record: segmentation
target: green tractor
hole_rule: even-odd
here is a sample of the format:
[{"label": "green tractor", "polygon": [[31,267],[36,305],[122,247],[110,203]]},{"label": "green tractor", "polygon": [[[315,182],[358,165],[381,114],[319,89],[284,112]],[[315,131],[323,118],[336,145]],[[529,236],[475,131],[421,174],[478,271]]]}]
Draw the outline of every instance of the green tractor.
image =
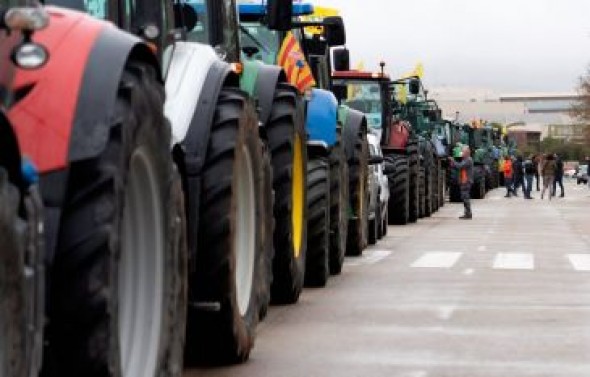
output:
[{"label": "green tractor", "polygon": [[[308,243],[305,281],[307,286],[322,286],[326,284],[329,274],[337,274],[341,271],[345,253],[360,254],[366,243],[363,218],[364,176],[366,160],[363,164],[361,129],[364,120],[361,114],[338,106],[334,96],[330,91],[330,70],[329,47],[344,44],[345,38],[343,22],[340,18],[330,18],[314,23],[303,21],[302,16],[313,14],[313,5],[299,2],[293,6],[294,19],[290,30],[270,31],[265,23],[267,8],[257,4],[241,4],[239,9],[243,42],[249,61],[260,61],[272,64],[280,64],[287,69],[290,80],[300,86],[305,98],[305,114],[308,159]],[[325,32],[321,34],[308,34],[305,27],[312,25],[324,25]],[[313,80],[315,85],[308,84]],[[309,71],[305,70],[308,63]]]}]

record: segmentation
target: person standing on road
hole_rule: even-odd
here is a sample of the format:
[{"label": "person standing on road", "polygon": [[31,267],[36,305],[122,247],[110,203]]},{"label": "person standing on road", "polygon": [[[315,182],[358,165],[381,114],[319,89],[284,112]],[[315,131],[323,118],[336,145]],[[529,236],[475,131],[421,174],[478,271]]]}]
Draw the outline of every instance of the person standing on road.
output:
[{"label": "person standing on road", "polygon": [[545,159],[542,165],[541,171],[543,179],[543,188],[541,192],[541,199],[543,199],[545,191],[548,191],[549,196],[549,200],[551,200],[553,183],[555,176],[556,166],[554,158],[552,154],[548,154]]},{"label": "person standing on road", "polygon": [[533,158],[533,162],[535,167],[536,190],[536,191],[540,191],[540,178],[541,160],[541,156],[540,154],[536,154]]},{"label": "person standing on road", "polygon": [[518,156],[515,160],[513,164],[513,191],[515,196],[517,196],[518,190],[521,186],[524,195],[525,195],[524,176],[524,172],[523,161],[522,156]]},{"label": "person standing on road", "polygon": [[472,219],[472,213],[470,199],[470,193],[473,180],[473,161],[470,155],[470,148],[466,146],[462,150],[462,158],[461,162],[457,162],[453,159],[449,158],[452,167],[458,170],[458,177],[460,188],[461,198],[464,205],[464,215],[459,218],[462,220]]},{"label": "person standing on road", "polygon": [[556,196],[557,192],[556,191],[558,183],[561,189],[561,193],[560,197],[564,197],[563,174],[564,176],[564,165],[562,160],[559,155],[555,154],[555,162],[556,166],[555,173],[555,178],[553,183],[552,192],[552,196]]},{"label": "person standing on road", "polygon": [[505,197],[509,198],[513,193],[516,197],[516,194],[513,187],[513,182],[514,174],[512,158],[510,156],[506,156],[504,163],[503,170],[504,168],[504,177],[506,189],[506,193]]},{"label": "person standing on road", "polygon": [[537,169],[534,162],[534,156],[530,155],[528,159],[524,161],[523,165],[525,178],[525,186],[524,199],[534,199],[531,195],[533,180],[538,170]]}]

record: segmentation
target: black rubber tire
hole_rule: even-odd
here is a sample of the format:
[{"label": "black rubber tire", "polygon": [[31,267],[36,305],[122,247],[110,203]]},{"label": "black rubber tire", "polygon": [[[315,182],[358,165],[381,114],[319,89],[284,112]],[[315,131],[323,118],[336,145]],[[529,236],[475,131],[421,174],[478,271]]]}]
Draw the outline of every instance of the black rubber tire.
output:
[{"label": "black rubber tire", "polygon": [[388,231],[388,227],[389,223],[388,218],[389,216],[387,206],[385,208],[385,213],[382,220],[382,229],[381,233],[384,238],[387,235]]},{"label": "black rubber tire", "polygon": [[346,253],[348,227],[349,177],[348,166],[345,153],[341,143],[341,132],[338,128],[338,135],[336,143],[331,152],[330,157],[330,257],[330,274],[337,275],[341,273]]},{"label": "black rubber tire", "polygon": [[368,173],[369,146],[366,131],[361,129],[357,135],[354,145],[354,152],[348,163],[349,167],[350,199],[350,211],[353,217],[349,219],[346,254],[353,256],[361,256],[363,249],[367,246],[368,240],[368,218],[370,194],[368,186]]},{"label": "black rubber tire", "polygon": [[426,205],[427,187],[426,189],[427,182],[426,171],[424,167],[419,167],[419,182],[418,186],[419,198],[419,218],[423,218],[426,217]]},{"label": "black rubber tire", "polygon": [[439,174],[438,180],[438,184],[439,196],[438,195],[439,203],[439,208],[440,208],[444,207],[445,203],[446,183],[447,170],[442,167],[441,168]]},{"label": "black rubber tire", "polygon": [[378,231],[379,233],[378,227],[379,229],[379,221],[378,216],[379,208],[376,208],[375,212],[375,216],[373,219],[369,219],[368,228],[368,244],[371,245],[377,244],[376,243],[379,238]]},{"label": "black rubber tire", "polygon": [[[275,192],[274,215],[275,220],[274,243],[275,255],[273,261],[273,281],[271,289],[271,301],[276,304],[288,304],[295,303],[298,299],[303,287],[307,241],[306,224],[307,220],[306,199],[306,186],[307,159],[306,136],[304,118],[298,111],[296,90],[288,84],[280,83],[276,86],[273,105],[269,119],[265,127],[272,162],[273,174],[273,187]],[[298,145],[302,160],[302,185],[301,189],[302,203],[301,233],[299,243],[299,251],[296,253],[295,246],[292,213],[294,205],[294,150],[296,146],[296,136],[300,141]]]},{"label": "black rubber tire", "polygon": [[406,151],[408,156],[409,166],[408,170],[409,174],[409,209],[408,222],[412,223],[418,220],[420,213],[420,169],[419,152],[417,142],[413,141],[408,143]]},{"label": "black rubber tire", "polygon": [[171,132],[163,113],[164,88],[156,79],[154,67],[137,62],[129,62],[124,69],[118,89],[113,120],[105,149],[98,157],[74,163],[70,166],[65,201],[62,210],[56,251],[51,272],[50,299],[46,339],[51,346],[44,352],[43,377],[86,376],[92,377],[123,376],[118,311],[120,288],[117,270],[125,253],[123,236],[124,212],[129,194],[132,201],[134,196],[126,191],[127,183],[132,173],[130,169],[132,158],[140,151],[151,160],[153,167],[153,181],[159,183],[163,238],[162,318],[159,349],[154,376],[180,376],[185,330],[187,263],[187,253],[184,229],[184,206],[180,179],[174,168],[170,152]]},{"label": "black rubber tire", "polygon": [[327,158],[321,157],[314,157],[309,159],[308,164],[308,240],[305,273],[305,286],[310,287],[322,287],[326,285],[330,274],[329,262],[330,224],[330,178],[329,162]]},{"label": "black rubber tire", "polygon": [[377,207],[376,214],[375,219],[376,217],[376,223],[375,221],[376,226],[377,240],[380,240],[383,236],[383,226],[382,228],[383,222],[383,214],[381,208],[381,203],[378,197],[377,203]]},{"label": "black rubber tire", "polygon": [[442,173],[442,169],[440,159],[435,156],[434,159],[434,168],[432,178],[432,197],[433,213],[438,211],[440,208],[440,184],[441,182],[440,177]]},{"label": "black rubber tire", "polygon": [[273,279],[273,260],[275,254],[273,240],[273,236],[275,228],[274,209],[273,175],[270,154],[263,144],[262,157],[262,163],[263,167],[262,171],[263,192],[261,197],[263,198],[263,210],[264,216],[262,220],[264,224],[263,231],[263,256],[258,260],[261,264],[259,268],[264,272],[261,283],[258,287],[259,307],[259,321],[264,320],[267,314],[269,305],[271,301],[271,287]]},{"label": "black rubber tire", "polygon": [[26,354],[26,302],[25,281],[23,275],[25,267],[24,259],[27,242],[27,222],[18,214],[21,201],[19,190],[8,181],[8,174],[4,168],[0,167],[0,240],[2,240],[2,250],[0,254],[0,335],[0,375],[20,377],[28,376],[26,365],[29,361]]},{"label": "black rubber tire", "polygon": [[388,175],[388,181],[390,193],[388,204],[388,225],[404,225],[408,223],[409,219],[409,203],[410,199],[409,180],[409,160],[407,156],[397,155],[389,155],[385,157],[385,162],[390,165],[392,173]]},{"label": "black rubber tire", "polygon": [[[265,170],[258,132],[258,127],[256,114],[246,94],[234,88],[223,88],[218,99],[202,174],[202,189],[200,202],[197,252],[194,271],[190,277],[190,294],[191,304],[188,311],[187,342],[185,349],[185,364],[190,365],[200,364],[215,365],[240,363],[246,361],[253,347],[260,314],[260,286],[269,284],[264,267],[267,259],[264,241],[264,205],[267,199],[262,198],[264,191],[264,175],[257,173]],[[238,228],[238,189],[246,182],[238,182],[236,172],[243,152],[248,154],[253,174],[251,189],[255,192],[254,221],[253,262],[248,305],[242,314],[239,307],[236,262],[238,258],[235,239]]]}]

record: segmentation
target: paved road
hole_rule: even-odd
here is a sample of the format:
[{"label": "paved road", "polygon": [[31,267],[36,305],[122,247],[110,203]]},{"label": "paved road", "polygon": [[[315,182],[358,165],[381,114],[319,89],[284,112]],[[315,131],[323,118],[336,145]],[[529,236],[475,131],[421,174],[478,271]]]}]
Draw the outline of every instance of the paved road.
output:
[{"label": "paved road", "polygon": [[367,250],[362,258],[348,259],[343,275],[332,279],[326,289],[305,291],[298,306],[274,308],[260,328],[256,347],[248,363],[239,367],[191,371],[185,376],[358,377],[386,376],[391,377],[522,377],[526,376],[573,377],[590,377],[590,190],[568,183],[564,199],[526,201],[521,198],[505,199],[500,189],[490,193],[487,199],[474,202],[474,221],[464,223],[456,218],[462,213],[460,204],[448,204],[433,217],[405,227],[390,227],[388,236],[375,247]]}]

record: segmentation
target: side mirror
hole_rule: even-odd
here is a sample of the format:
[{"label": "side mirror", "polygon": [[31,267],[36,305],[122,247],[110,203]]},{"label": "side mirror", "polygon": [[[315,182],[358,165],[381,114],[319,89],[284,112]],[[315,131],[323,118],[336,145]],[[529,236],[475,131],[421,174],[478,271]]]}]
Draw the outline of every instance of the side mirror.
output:
[{"label": "side mirror", "polygon": [[383,163],[384,160],[383,157],[379,156],[371,156],[369,159],[369,165],[375,165]]},{"label": "side mirror", "polygon": [[323,22],[325,37],[329,47],[337,46],[341,46],[346,44],[346,35],[345,30],[344,23],[342,18],[338,16],[324,18]]},{"label": "side mirror", "polygon": [[409,88],[409,93],[413,95],[415,95],[419,94],[420,90],[420,81],[417,79],[411,79],[408,84]]},{"label": "side mirror", "polygon": [[293,0],[268,0],[267,5],[267,27],[272,30],[283,31],[288,31],[292,29],[293,5]]},{"label": "side mirror", "polygon": [[350,70],[350,57],[349,50],[345,48],[338,48],[333,50],[333,67],[335,71],[346,71]]}]

